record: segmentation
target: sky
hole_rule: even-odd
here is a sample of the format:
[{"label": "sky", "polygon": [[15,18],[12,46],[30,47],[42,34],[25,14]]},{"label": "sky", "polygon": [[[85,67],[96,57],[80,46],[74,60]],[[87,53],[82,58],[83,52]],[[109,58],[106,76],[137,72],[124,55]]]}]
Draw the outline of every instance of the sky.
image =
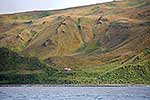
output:
[{"label": "sky", "polygon": [[0,14],[12,13],[21,12],[29,11],[42,10],[48,10],[61,9],[71,7],[80,6],[92,4],[106,2],[113,1],[111,0],[0,0]]}]

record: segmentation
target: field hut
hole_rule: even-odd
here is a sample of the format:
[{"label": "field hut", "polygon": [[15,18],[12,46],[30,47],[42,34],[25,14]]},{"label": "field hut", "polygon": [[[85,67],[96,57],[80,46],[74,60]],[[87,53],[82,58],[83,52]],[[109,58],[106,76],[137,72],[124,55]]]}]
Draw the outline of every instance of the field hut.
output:
[{"label": "field hut", "polygon": [[65,73],[71,73],[72,70],[73,69],[67,66],[65,66],[63,70],[64,70]]}]

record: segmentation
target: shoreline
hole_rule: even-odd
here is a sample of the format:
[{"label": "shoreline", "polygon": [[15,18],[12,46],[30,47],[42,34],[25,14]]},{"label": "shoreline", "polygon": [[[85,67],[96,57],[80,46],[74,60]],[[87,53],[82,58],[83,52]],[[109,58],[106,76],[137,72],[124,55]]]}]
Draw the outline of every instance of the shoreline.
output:
[{"label": "shoreline", "polygon": [[142,84],[106,84],[92,85],[88,84],[90,85],[86,85],[82,84],[84,85],[80,84],[0,84],[0,87],[150,87],[150,85]]}]

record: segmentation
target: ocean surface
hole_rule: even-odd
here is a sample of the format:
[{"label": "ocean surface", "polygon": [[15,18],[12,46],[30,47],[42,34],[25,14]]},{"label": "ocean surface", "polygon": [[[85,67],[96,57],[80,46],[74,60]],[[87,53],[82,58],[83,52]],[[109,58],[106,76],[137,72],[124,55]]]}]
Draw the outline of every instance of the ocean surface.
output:
[{"label": "ocean surface", "polygon": [[0,87],[0,100],[150,100],[150,87],[138,86],[134,86],[116,87],[68,87],[58,86],[53,87],[45,86],[21,86],[15,87]]}]

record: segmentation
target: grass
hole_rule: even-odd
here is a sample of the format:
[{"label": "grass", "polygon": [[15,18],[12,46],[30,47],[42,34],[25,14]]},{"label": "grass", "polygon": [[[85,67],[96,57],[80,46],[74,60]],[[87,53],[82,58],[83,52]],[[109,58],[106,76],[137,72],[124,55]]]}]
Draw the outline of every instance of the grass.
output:
[{"label": "grass", "polygon": [[16,53],[11,51],[6,48],[0,48],[0,62],[1,60],[0,67],[0,84],[6,83],[10,84],[9,83],[13,84],[14,83],[40,83],[48,77],[48,75],[52,75],[53,73],[57,71],[58,70],[53,69],[53,68],[48,66],[44,63],[38,60],[37,58],[33,57],[32,58],[28,57],[24,57]]},{"label": "grass", "polygon": [[147,61],[141,64],[133,65],[129,65],[121,67],[110,72],[105,73],[101,75],[99,75],[98,80],[100,84],[150,84],[150,61]]},{"label": "grass", "polygon": [[112,2],[110,3],[108,3],[107,6],[111,8],[115,8],[116,7],[116,3]]},{"label": "grass", "polygon": [[85,53],[88,54],[100,48],[100,44],[98,40],[97,42],[89,44],[88,45],[86,49],[85,48]]},{"label": "grass", "polygon": [[83,46],[76,50],[76,52],[83,52],[84,54],[88,54],[100,48],[100,44],[98,40],[97,42],[88,43],[84,43]]},{"label": "grass", "polygon": [[[31,83],[40,84],[129,84],[150,84],[150,80],[149,61],[144,61],[145,59],[149,60],[150,49],[149,46],[149,40],[146,33],[148,33],[149,23],[147,19],[148,8],[147,4],[150,4],[145,0],[126,0],[122,2],[115,2],[103,4],[98,4],[90,6],[84,7],[75,8],[64,10],[50,11],[46,11],[38,12],[38,11],[16,14],[8,15],[4,15],[0,16],[0,33],[0,47],[4,46],[8,48],[0,48],[0,84],[26,84]],[[101,16],[105,17],[102,24],[96,24],[97,19]],[[67,73],[62,69],[67,66],[73,69],[71,72]],[[136,17],[142,14],[142,18]],[[143,50],[143,54],[141,56],[141,50]],[[50,58],[49,62],[45,60]],[[47,45],[43,46],[46,42]],[[18,38],[17,37],[18,34],[20,34]],[[47,40],[51,40],[48,43]]]},{"label": "grass", "polygon": [[26,20],[37,19],[41,18],[52,15],[52,12],[50,11],[46,11],[42,12],[38,12],[34,14],[33,12],[33,14],[31,13],[32,14],[28,13],[20,14],[16,14],[16,15],[12,17],[12,19],[17,20]]},{"label": "grass", "polygon": [[137,1],[134,0],[134,2],[130,2],[130,0],[124,0],[126,1],[126,5],[127,7],[131,7],[138,6],[144,3],[146,2],[143,0],[135,0]]},{"label": "grass", "polygon": [[89,68],[78,71],[76,71],[70,74],[62,73],[57,74],[53,79],[58,79],[56,83],[63,84],[150,84],[150,62],[148,61],[146,61],[140,64],[127,65],[120,66],[120,64],[119,63],[115,63],[104,65],[96,66],[98,67],[92,66],[95,68],[89,67]]},{"label": "grass", "polygon": [[144,51],[145,56],[146,55],[150,54],[150,48],[145,48]]},{"label": "grass", "polygon": [[52,12],[48,11],[43,11],[45,12],[42,12],[37,15],[36,15],[32,17],[36,19],[46,17],[52,15]]},{"label": "grass", "polygon": [[58,70],[54,69],[54,66],[46,64],[45,62],[41,61],[36,58],[23,57],[14,52],[10,51],[9,50],[5,48],[1,48],[0,50],[0,54],[1,56],[0,61],[2,61],[2,63],[0,63],[0,70],[1,68],[0,75],[0,84],[47,84],[97,84],[150,84],[150,62],[149,60],[136,64],[132,64],[122,65],[118,62],[108,63],[110,64],[88,65],[82,65],[83,67],[80,66],[80,69],[67,73],[60,69]]}]

